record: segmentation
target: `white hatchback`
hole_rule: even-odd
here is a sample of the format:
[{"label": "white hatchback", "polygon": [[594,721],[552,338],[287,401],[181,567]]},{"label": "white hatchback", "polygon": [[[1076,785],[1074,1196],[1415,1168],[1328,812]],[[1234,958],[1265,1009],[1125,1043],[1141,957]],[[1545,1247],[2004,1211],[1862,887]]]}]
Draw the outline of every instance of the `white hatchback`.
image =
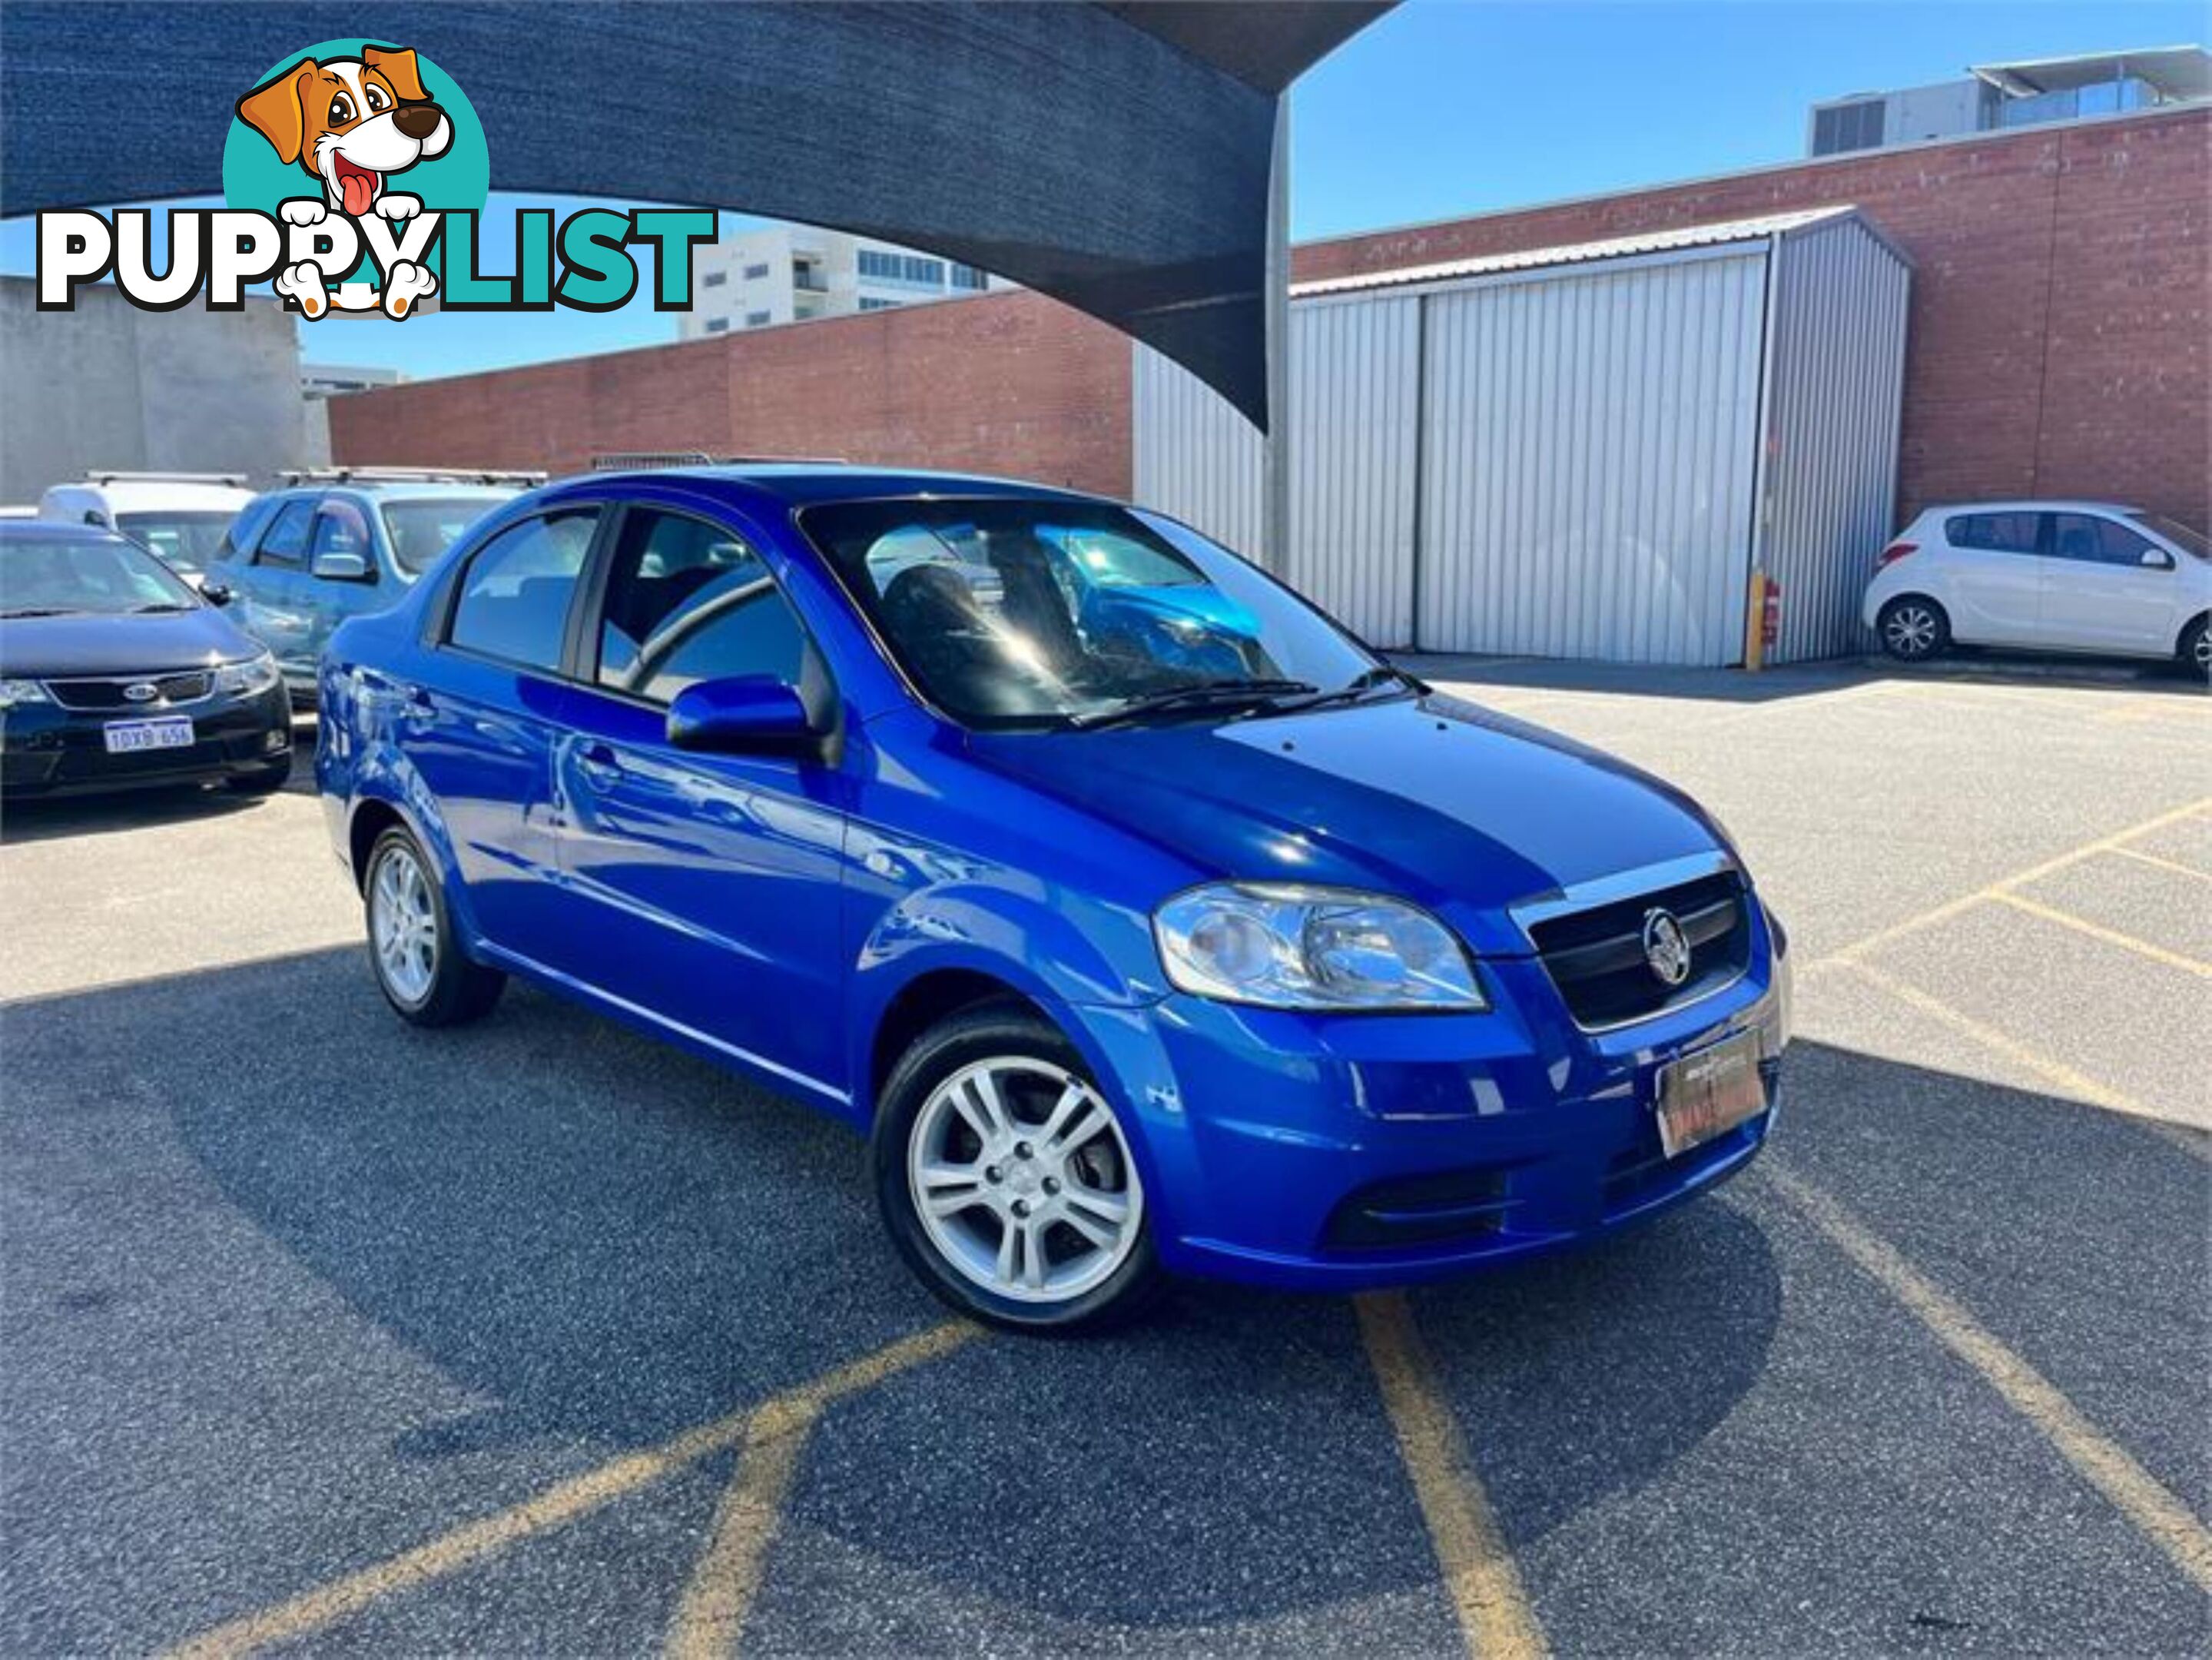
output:
[{"label": "white hatchback", "polygon": [[94,525],[118,532],[148,549],[192,586],[199,587],[205,565],[220,552],[233,518],[254,496],[243,475],[151,472],[101,471],[90,474],[82,482],[53,485],[46,490],[39,508],[39,517],[61,522]]},{"label": "white hatchback", "polygon": [[2212,551],[2203,533],[2170,519],[2109,503],[2079,501],[2017,501],[1933,508],[1923,512],[1881,552],[1863,604],[1863,617],[1890,656],[1905,661],[1924,660],[1957,643],[2182,660],[2201,674],[2212,674],[2207,617],[2212,611]]}]

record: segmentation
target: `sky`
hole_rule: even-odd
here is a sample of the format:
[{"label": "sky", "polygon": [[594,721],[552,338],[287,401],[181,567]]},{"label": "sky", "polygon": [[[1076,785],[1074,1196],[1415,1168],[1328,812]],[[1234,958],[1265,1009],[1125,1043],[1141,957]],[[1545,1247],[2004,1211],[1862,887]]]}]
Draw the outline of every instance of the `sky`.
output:
[{"label": "sky", "polygon": [[[1300,240],[1704,176],[1802,157],[1808,104],[1862,89],[1896,88],[1954,77],[1970,64],[2207,40],[2209,12],[2201,0],[1932,0],[1920,4],[1863,0],[1407,0],[1311,70],[1293,91],[1291,110],[1292,236]],[[386,365],[416,379],[665,342],[675,338],[675,319],[642,302],[609,314],[421,314],[400,323],[349,318],[300,325],[308,361]],[[33,263],[29,225],[16,220],[0,225],[0,271],[28,272]],[[494,193],[485,218],[487,253],[499,252],[490,232],[518,206],[550,204],[564,215],[580,203]]]}]

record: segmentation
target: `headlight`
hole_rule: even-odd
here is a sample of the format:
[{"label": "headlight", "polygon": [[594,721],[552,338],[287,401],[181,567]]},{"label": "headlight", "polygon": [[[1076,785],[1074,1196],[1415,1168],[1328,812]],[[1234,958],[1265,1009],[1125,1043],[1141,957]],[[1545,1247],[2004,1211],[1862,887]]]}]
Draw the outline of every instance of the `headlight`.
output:
[{"label": "headlight", "polygon": [[1772,946],[1771,1014],[1765,1049],[1769,1056],[1778,1056],[1787,1046],[1793,1034],[1794,978],[1788,937],[1779,918],[1762,903]]},{"label": "headlight", "polygon": [[29,704],[44,703],[51,701],[42,685],[38,681],[24,678],[0,678],[0,709]]},{"label": "headlight", "polygon": [[1463,950],[1447,927],[1424,911],[1397,900],[1354,891],[1285,885],[1217,885],[1187,891],[1163,904],[1153,919],[1156,939],[1169,980],[1180,990],[1227,1001],[1287,1008],[1345,1010],[1483,1009],[1488,1006]]},{"label": "headlight", "polygon": [[216,690],[221,693],[236,696],[249,696],[265,691],[275,685],[280,675],[272,655],[265,651],[254,658],[220,666],[216,677]]}]

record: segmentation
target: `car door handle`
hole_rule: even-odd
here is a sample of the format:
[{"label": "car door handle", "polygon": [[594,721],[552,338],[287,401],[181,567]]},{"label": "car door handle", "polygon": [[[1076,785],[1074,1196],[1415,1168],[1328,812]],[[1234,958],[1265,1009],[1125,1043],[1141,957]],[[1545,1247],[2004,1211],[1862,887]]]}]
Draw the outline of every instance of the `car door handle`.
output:
[{"label": "car door handle", "polygon": [[592,742],[581,746],[577,756],[577,769],[586,781],[597,787],[606,788],[619,780],[623,769],[615,751],[605,743]]}]

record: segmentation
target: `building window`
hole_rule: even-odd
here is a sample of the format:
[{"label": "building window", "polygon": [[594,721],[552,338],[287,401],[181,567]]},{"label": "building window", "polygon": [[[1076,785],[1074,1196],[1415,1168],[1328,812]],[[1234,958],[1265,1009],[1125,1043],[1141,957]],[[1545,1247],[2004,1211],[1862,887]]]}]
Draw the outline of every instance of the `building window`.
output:
[{"label": "building window", "polygon": [[702,280],[702,287],[711,288],[726,285],[728,280],[728,273],[723,270],[706,272]]},{"label": "building window", "polygon": [[979,268],[973,265],[956,262],[951,267],[951,285],[954,289],[981,291],[986,289],[988,284],[988,275]]},{"label": "building window", "polygon": [[1881,147],[1885,139],[1886,101],[1878,98],[1815,110],[1813,154],[1817,156]]},{"label": "building window", "polygon": [[746,281],[759,280],[769,277],[770,267],[766,262],[746,265],[743,274]]},{"label": "building window", "polygon": [[859,298],[859,309],[863,312],[872,312],[898,307],[901,302],[889,299],[864,295]]},{"label": "building window", "polygon": [[744,319],[746,328],[750,328],[766,325],[771,321],[772,313],[766,310],[749,312]]},{"label": "building window", "polygon": [[726,316],[717,316],[707,319],[704,325],[707,333],[718,333],[726,331],[730,325],[730,319]]},{"label": "building window", "polygon": [[862,278],[941,288],[945,283],[945,265],[943,260],[865,247],[857,251],[858,272]]}]

